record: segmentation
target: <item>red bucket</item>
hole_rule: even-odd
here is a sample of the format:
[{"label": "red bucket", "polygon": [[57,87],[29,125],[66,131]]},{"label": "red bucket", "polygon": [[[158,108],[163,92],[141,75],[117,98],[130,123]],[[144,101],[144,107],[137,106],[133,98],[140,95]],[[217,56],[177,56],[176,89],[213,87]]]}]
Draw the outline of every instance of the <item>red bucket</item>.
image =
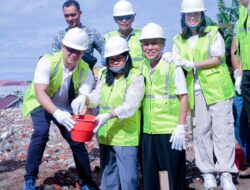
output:
[{"label": "red bucket", "polygon": [[96,126],[95,116],[91,115],[84,115],[74,116],[73,114],[72,118],[76,123],[74,127],[71,131],[71,137],[73,141],[80,142],[86,142],[91,141],[92,138],[94,134],[93,131]]},{"label": "red bucket", "polygon": [[235,150],[235,163],[238,169],[240,170],[242,165],[244,161],[244,154],[240,146],[238,145],[240,144],[237,144]]}]

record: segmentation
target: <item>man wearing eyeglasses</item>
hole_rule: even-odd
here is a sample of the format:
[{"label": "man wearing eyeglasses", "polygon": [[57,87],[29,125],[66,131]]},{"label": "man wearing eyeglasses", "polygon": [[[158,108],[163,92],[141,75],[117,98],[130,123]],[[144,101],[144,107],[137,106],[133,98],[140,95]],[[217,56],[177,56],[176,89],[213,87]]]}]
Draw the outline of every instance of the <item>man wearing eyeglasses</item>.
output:
[{"label": "man wearing eyeglasses", "polygon": [[59,31],[54,37],[52,43],[52,52],[57,52],[61,50],[61,43],[64,36],[67,31],[72,28],[77,27],[84,29],[87,34],[88,34],[89,40],[88,47],[82,59],[89,64],[90,69],[93,70],[94,65],[96,64],[97,60],[93,55],[93,52],[95,48],[102,56],[104,45],[104,40],[100,33],[95,29],[91,28],[90,28],[81,24],[80,18],[82,14],[82,11],[80,10],[80,6],[78,2],[74,0],[67,0],[63,5],[63,12],[65,20],[68,24],[68,28]]},{"label": "man wearing eyeglasses", "polygon": [[88,154],[84,144],[72,141],[70,133],[75,124],[71,117],[71,112],[78,115],[84,106],[85,98],[86,98],[84,94],[90,92],[94,81],[93,76],[86,62],[81,59],[88,47],[88,35],[83,29],[77,28],[73,28],[66,33],[62,41],[62,50],[51,55],[47,54],[39,60],[35,70],[34,81],[25,94],[23,102],[23,115],[25,116],[31,114],[32,121],[34,130],[31,138],[25,167],[26,173],[24,177],[25,179],[23,190],[35,190],[35,184],[38,174],[40,165],[47,142],[49,139],[49,132],[51,120],[58,127],[63,137],[69,144],[72,151],[77,170],[81,179],[80,184],[82,190],[88,189],[93,190],[99,189],[98,187],[92,179]]},{"label": "man wearing eyeglasses", "polygon": [[113,16],[115,21],[119,28],[118,30],[110,32],[104,35],[105,41],[107,41],[110,37],[115,36],[120,36],[126,39],[128,42],[130,50],[130,54],[132,58],[132,63],[135,68],[141,70],[142,63],[144,58],[143,59],[143,54],[141,48],[139,40],[140,30],[138,29],[134,29],[132,28],[132,24],[134,20],[136,14],[134,10],[133,6],[129,1],[125,0],[120,0],[114,5],[113,10]]}]

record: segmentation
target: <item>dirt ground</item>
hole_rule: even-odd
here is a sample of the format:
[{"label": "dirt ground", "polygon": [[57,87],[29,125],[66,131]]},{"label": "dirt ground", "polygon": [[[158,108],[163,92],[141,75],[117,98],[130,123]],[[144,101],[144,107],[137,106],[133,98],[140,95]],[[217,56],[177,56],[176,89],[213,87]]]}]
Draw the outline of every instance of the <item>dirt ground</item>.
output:
[{"label": "dirt ground", "polygon": [[[7,110],[0,110],[0,190],[21,190],[23,185],[24,166],[29,142],[32,132],[31,122],[29,117],[25,118],[22,117],[19,109],[9,109]],[[39,175],[37,182],[37,190],[74,190],[79,189],[79,179],[74,169],[70,169],[73,162],[71,152],[67,144],[60,134],[56,126],[52,126],[50,130],[50,139],[47,145],[40,168]],[[203,190],[203,182],[199,170],[195,167],[194,160],[194,156],[191,135],[190,133],[187,138],[188,144],[186,153],[187,157],[187,173],[186,180],[188,184],[186,189]],[[92,173],[98,184],[100,184],[100,179],[99,156],[97,141],[94,137],[91,142],[85,144],[89,152],[92,172]],[[250,190],[250,179],[241,179],[235,178],[235,182],[239,182],[236,186],[238,190]],[[218,187],[217,190],[222,189]]]}]

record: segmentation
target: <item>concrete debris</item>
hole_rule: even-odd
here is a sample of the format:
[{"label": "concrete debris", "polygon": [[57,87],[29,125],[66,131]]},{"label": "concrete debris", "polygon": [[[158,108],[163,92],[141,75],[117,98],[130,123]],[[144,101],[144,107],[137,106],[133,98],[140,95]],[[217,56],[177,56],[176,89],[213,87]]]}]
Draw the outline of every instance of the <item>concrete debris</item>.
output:
[{"label": "concrete debris", "polygon": [[[0,110],[0,189],[6,190],[4,189],[12,190],[21,189],[23,184],[23,175],[25,174],[24,167],[30,139],[33,130],[30,117],[22,118],[21,111],[17,108],[11,108],[13,109]],[[76,172],[71,151],[68,145],[61,135],[58,129],[55,125],[52,125],[50,129],[50,139],[47,144],[39,170],[39,175],[37,181],[37,190],[72,190],[79,189],[79,178]],[[186,129],[189,131],[186,140],[187,140],[186,159],[187,171],[186,173],[187,189],[202,189],[203,180],[200,172],[195,165],[194,158],[194,152],[192,142],[192,137],[191,128]],[[92,174],[97,183],[100,184],[100,168],[98,143],[97,142],[96,137],[94,137],[91,142],[85,144],[89,154],[91,165]],[[240,183],[237,187],[237,189],[248,189],[250,185],[250,180],[244,181],[240,179]],[[237,185],[237,176],[235,176],[234,181]]]}]

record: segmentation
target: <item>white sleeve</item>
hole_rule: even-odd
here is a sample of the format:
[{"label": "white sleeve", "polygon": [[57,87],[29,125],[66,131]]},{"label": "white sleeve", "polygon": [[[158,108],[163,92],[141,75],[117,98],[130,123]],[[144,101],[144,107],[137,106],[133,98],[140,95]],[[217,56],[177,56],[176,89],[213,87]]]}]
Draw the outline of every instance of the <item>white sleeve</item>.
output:
[{"label": "white sleeve", "polygon": [[250,4],[249,6],[250,2],[248,5],[248,15],[250,15]]},{"label": "white sleeve", "polygon": [[82,94],[89,94],[91,91],[94,83],[94,79],[93,75],[91,71],[89,71],[85,80],[81,85],[79,89],[79,93]]},{"label": "white sleeve", "polygon": [[210,57],[220,56],[220,57],[225,55],[225,45],[224,40],[219,32],[217,32],[215,39],[212,45],[211,46],[209,51]]},{"label": "white sleeve", "polygon": [[116,115],[117,115],[119,119],[123,119],[128,118],[135,114],[138,109],[140,108],[142,99],[143,99],[145,91],[144,77],[141,75],[139,75],[132,83],[128,88],[126,92],[125,97],[123,104],[117,107],[114,111]]},{"label": "white sleeve", "polygon": [[98,80],[96,88],[89,94],[87,95],[89,98],[90,102],[88,107],[90,108],[94,108],[98,106],[100,103],[101,96],[102,84],[102,80]]},{"label": "white sleeve", "polygon": [[176,58],[174,57],[180,57],[180,54],[178,49],[176,45],[174,44],[173,43],[172,52],[172,57]]},{"label": "white sleeve", "polygon": [[233,32],[233,36],[236,36],[237,28],[237,23],[239,22],[236,22],[234,28]]},{"label": "white sleeve", "polygon": [[177,95],[186,94],[187,94],[187,89],[185,76],[183,71],[181,67],[176,67],[176,69],[173,76],[173,79],[176,89],[177,92],[176,93]]},{"label": "white sleeve", "polygon": [[51,64],[47,57],[43,56],[44,57],[40,58],[38,62],[35,70],[34,79],[34,83],[36,83],[49,84],[50,80],[50,79]]}]

